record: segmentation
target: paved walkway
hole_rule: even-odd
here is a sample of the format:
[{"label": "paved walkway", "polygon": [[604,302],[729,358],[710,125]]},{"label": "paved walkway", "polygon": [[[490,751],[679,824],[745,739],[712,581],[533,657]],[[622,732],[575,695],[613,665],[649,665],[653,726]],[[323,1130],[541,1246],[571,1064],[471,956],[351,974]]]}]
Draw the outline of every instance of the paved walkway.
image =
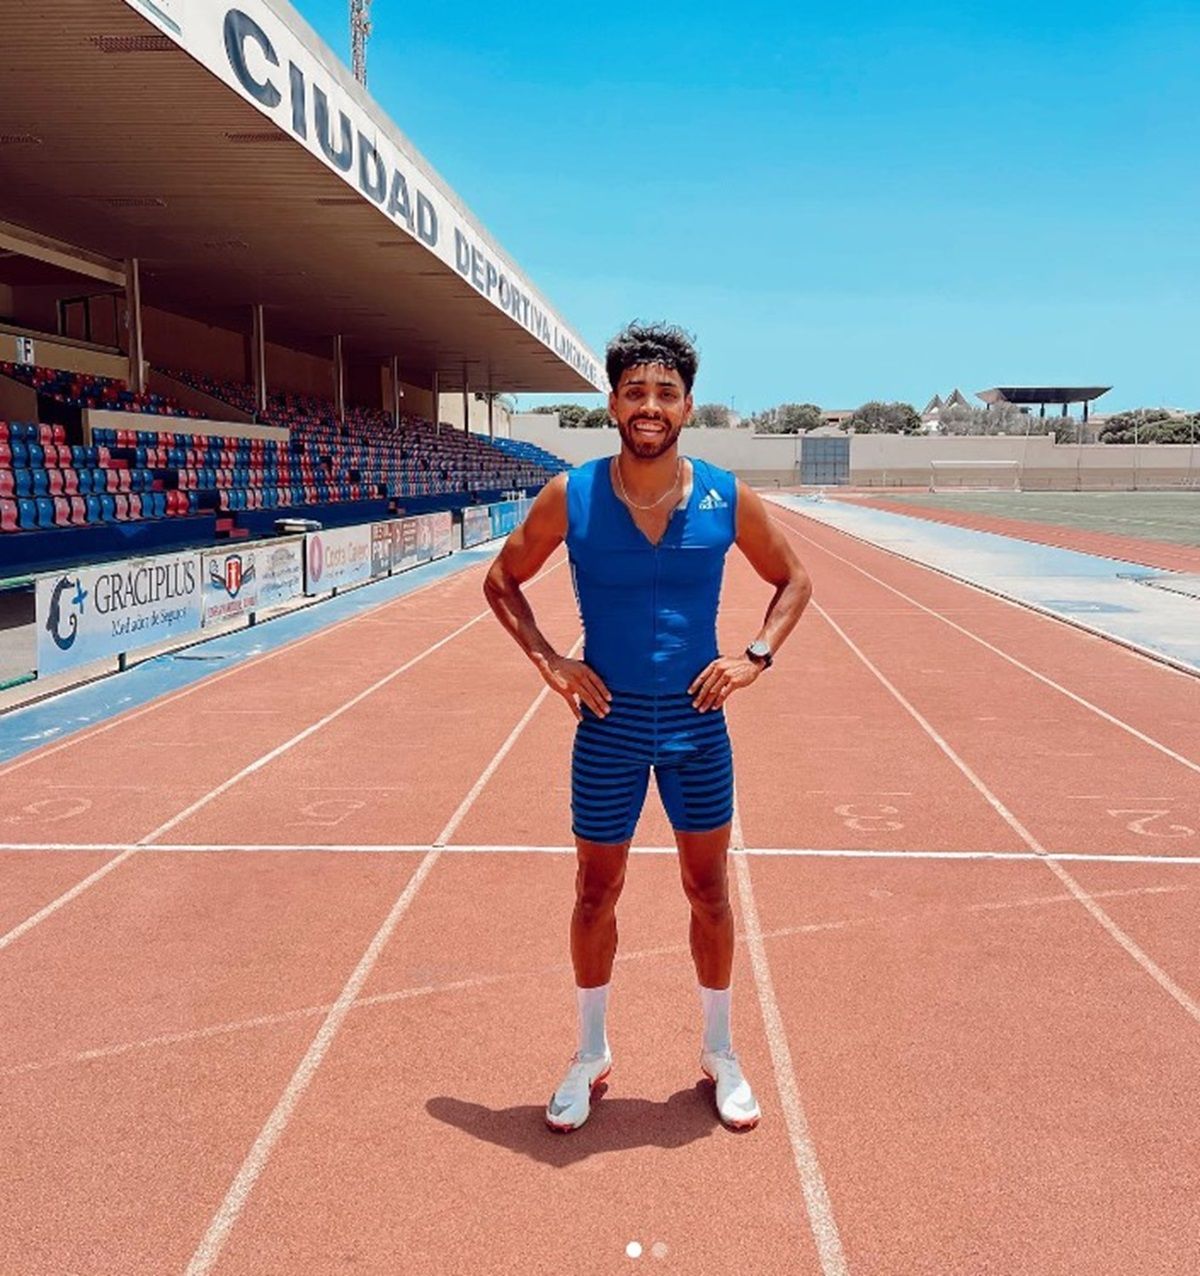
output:
[{"label": "paved walkway", "polygon": [[967,582],[1200,673],[1200,599],[1195,598],[1195,578],[1149,568],[1143,565],[933,522],[851,503],[781,494],[767,498],[809,518]]}]

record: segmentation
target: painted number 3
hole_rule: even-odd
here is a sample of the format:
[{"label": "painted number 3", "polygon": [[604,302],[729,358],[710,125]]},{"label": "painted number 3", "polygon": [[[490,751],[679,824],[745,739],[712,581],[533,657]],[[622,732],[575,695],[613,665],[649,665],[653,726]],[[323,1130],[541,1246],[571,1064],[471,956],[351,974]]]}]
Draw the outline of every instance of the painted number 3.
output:
[{"label": "painted number 3", "polygon": [[1135,817],[1126,821],[1126,828],[1131,832],[1141,836],[1163,838],[1185,838],[1195,836],[1196,830],[1186,825],[1173,823],[1162,823],[1163,819],[1171,815],[1170,809],[1110,809],[1108,813],[1114,817]]},{"label": "painted number 3", "polygon": [[857,804],[845,804],[835,807],[835,814],[842,818],[844,825],[853,830],[868,833],[902,829],[905,825],[900,821],[891,817],[899,815],[899,809],[890,805],[881,805],[870,808]]}]

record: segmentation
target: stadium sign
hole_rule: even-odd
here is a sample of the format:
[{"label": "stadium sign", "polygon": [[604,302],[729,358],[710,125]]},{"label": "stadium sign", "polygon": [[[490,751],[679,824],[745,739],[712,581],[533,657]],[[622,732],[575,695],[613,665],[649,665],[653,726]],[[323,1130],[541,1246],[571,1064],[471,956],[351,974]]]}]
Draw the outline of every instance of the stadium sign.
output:
[{"label": "stadium sign", "polygon": [[595,358],[469,220],[429,172],[392,137],[378,119],[358,99],[361,92],[342,66],[324,61],[262,0],[244,0],[237,6],[198,4],[168,12],[146,0],[126,0],[127,4],[147,16],[200,63],[241,94],[398,225],[594,385],[604,388]]}]

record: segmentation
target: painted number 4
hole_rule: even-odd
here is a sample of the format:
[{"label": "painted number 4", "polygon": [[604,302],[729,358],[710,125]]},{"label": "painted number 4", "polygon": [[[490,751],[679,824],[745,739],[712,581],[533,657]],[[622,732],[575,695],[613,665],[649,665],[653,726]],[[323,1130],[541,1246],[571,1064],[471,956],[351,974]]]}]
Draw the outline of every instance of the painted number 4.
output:
[{"label": "painted number 4", "polygon": [[1108,813],[1114,817],[1135,817],[1126,821],[1126,828],[1131,832],[1141,836],[1163,838],[1185,838],[1194,836],[1197,830],[1182,824],[1160,822],[1172,814],[1169,809],[1110,809]]}]

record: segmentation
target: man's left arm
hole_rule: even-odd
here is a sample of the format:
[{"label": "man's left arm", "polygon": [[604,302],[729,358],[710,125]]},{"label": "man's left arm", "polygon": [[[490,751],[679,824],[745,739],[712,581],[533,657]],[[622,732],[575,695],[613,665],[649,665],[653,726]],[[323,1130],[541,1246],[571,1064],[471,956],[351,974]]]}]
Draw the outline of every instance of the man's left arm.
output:
[{"label": "man's left arm", "polygon": [[[776,523],[772,521],[761,497],[739,479],[735,542],[758,574],[776,588],[755,641],[765,644],[772,660],[798,621],[811,596],[812,590],[810,579],[794,550]],[[752,684],[767,666],[767,659],[754,657],[744,652],[731,656],[721,656],[702,671],[689,689],[695,707],[701,711],[719,708],[733,691]]]}]

